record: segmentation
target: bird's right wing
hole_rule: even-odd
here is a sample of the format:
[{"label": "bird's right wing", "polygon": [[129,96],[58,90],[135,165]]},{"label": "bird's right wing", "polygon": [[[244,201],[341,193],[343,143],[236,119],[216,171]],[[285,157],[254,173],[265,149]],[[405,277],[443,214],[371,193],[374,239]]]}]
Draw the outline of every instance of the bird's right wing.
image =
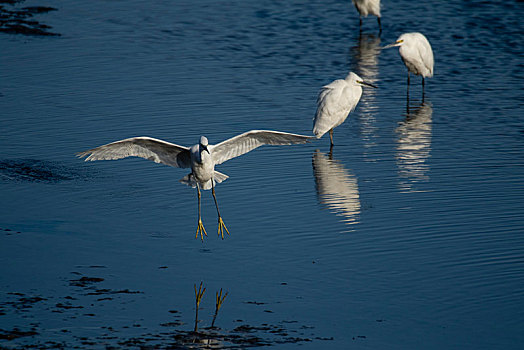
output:
[{"label": "bird's right wing", "polygon": [[302,144],[308,142],[312,137],[308,136],[276,131],[262,130],[252,130],[236,136],[213,146],[209,146],[211,153],[216,164],[220,164],[228,160],[244,154],[262,145],[279,145]]},{"label": "bird's right wing", "polygon": [[79,158],[87,157],[84,161],[107,160],[115,160],[133,156],[151,160],[157,163],[162,163],[170,166],[182,168],[189,168],[191,165],[189,148],[164,141],[148,137],[135,137],[114,142],[92,149],[82,152],[76,154]]}]

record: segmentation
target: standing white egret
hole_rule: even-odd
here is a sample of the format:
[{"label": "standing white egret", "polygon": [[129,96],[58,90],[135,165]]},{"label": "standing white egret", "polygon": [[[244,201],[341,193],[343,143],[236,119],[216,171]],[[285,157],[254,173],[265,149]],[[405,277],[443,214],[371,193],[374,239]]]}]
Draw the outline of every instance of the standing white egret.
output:
[{"label": "standing white egret", "polygon": [[365,82],[357,74],[350,72],[344,80],[338,79],[323,87],[320,92],[317,101],[317,109],[314,121],[313,132],[317,138],[321,138],[325,133],[329,131],[330,135],[331,146],[333,146],[333,129],[343,123],[346,119],[351,111],[354,110],[360,99],[362,94],[362,84],[376,88],[376,86]]},{"label": "standing white egret", "polygon": [[351,0],[359,13],[360,17],[360,29],[362,26],[362,17],[366,17],[370,14],[376,16],[378,23],[380,32],[382,31],[381,22],[380,4],[380,0]]},{"label": "standing white egret", "polygon": [[385,46],[384,49],[399,46],[399,53],[404,63],[408,70],[408,77],[407,82],[409,90],[410,78],[410,72],[422,76],[422,86],[424,92],[425,77],[429,78],[433,76],[434,60],[433,52],[430,44],[426,37],[422,34],[417,32],[405,33],[400,36],[395,43]]},{"label": "standing white egret", "polygon": [[263,130],[253,130],[241,134],[215,145],[210,145],[206,137],[201,136],[199,143],[188,148],[164,141],[148,137],[137,137],[125,139],[94,148],[77,154],[79,158],[86,157],[85,161],[106,160],[114,160],[134,156],[175,167],[182,168],[191,168],[192,172],[179,181],[197,189],[198,201],[198,225],[195,239],[200,235],[203,241],[203,234],[207,235],[201,219],[200,200],[201,196],[200,187],[205,190],[211,189],[218,214],[218,234],[224,238],[224,230],[229,234],[220,214],[214,188],[215,183],[220,183],[229,177],[226,175],[214,170],[215,166],[226,161],[244,154],[262,145],[285,145],[306,143],[312,137],[282,132]]}]

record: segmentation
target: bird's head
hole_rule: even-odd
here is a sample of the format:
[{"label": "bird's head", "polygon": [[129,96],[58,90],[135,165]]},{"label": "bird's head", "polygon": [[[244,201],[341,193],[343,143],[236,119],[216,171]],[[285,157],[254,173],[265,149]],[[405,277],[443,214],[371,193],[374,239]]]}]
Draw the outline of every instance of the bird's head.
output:
[{"label": "bird's head", "polygon": [[210,153],[208,149],[208,140],[205,136],[201,136],[199,143],[200,149],[201,152],[206,151],[209,153]]},{"label": "bird's head", "polygon": [[385,49],[393,47],[401,46],[405,41],[405,40],[401,35],[395,42],[384,47],[382,48]]},{"label": "bird's head", "polygon": [[378,87],[370,83],[365,82],[362,78],[355,73],[354,72],[350,72],[346,78],[345,80],[348,82],[358,86],[358,85],[362,85],[369,86],[375,88],[377,88]]}]

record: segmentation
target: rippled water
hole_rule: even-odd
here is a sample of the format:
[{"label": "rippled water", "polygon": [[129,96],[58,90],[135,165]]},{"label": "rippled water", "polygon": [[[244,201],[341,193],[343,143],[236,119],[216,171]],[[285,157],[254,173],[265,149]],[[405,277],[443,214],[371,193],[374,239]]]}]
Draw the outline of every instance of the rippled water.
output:
[{"label": "rippled water", "polygon": [[[30,36],[0,33],[0,243],[0,347],[57,346],[89,348],[138,346],[225,347],[274,345],[280,348],[521,349],[524,301],[524,135],[521,1],[385,2],[383,6],[383,31],[379,37],[374,18],[364,20],[363,32],[359,34],[357,13],[348,1],[155,1],[121,2],[92,1],[80,3],[28,1],[6,7],[51,6],[57,9],[30,17],[60,36]],[[221,212],[231,234],[223,241],[216,237],[216,212],[210,191],[203,192],[203,220],[209,235],[203,243],[196,239],[197,200],[195,191],[178,183],[187,172],[138,159],[85,163],[73,157],[76,152],[126,137],[145,135],[191,146],[204,133],[213,144],[250,129],[269,129],[310,134],[319,87],[343,76],[351,69],[380,89],[366,89],[358,106],[345,123],[335,130],[335,147],[330,154],[328,136],[306,145],[262,148],[216,167],[231,178],[216,187]],[[405,69],[396,50],[379,50],[407,30],[425,32],[435,52],[435,76],[428,80],[423,97],[419,78],[412,78],[408,99]],[[193,334],[196,308],[194,290],[202,282],[206,290],[199,309],[199,336]],[[217,291],[229,292],[211,330]]]}]

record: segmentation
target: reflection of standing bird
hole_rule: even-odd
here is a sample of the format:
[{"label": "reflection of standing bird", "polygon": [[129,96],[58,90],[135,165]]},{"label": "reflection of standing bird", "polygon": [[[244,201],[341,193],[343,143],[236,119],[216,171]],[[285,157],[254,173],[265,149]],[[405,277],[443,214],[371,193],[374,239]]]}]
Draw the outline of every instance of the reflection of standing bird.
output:
[{"label": "reflection of standing bird", "polygon": [[400,36],[395,43],[385,46],[384,49],[399,46],[399,53],[404,63],[408,70],[408,87],[409,89],[410,77],[410,72],[422,76],[422,86],[424,91],[424,86],[425,78],[433,77],[434,58],[432,49],[430,44],[426,37],[422,34],[417,32],[412,33],[405,33]]},{"label": "reflection of standing bird", "polygon": [[396,151],[396,159],[400,181],[400,185],[403,190],[412,191],[413,184],[427,179],[429,168],[427,161],[430,156],[432,132],[432,114],[433,110],[430,103],[426,102],[414,108],[408,108],[408,113],[405,120],[395,129],[398,136]]},{"label": "reflection of standing bird", "polygon": [[[379,72],[378,63],[381,50],[380,44],[381,40],[379,36],[363,33],[358,38],[358,45],[353,46],[350,50],[350,60],[352,69],[367,82],[372,83],[377,83],[379,76]],[[359,110],[357,122],[360,129],[359,135],[364,143],[364,151],[363,156],[372,161],[377,154],[373,149],[377,145],[378,131],[376,118],[378,110],[376,98],[377,89],[365,89],[359,103]]]},{"label": "reflection of standing bird", "polygon": [[[380,37],[370,34],[362,33],[358,38],[358,44],[350,48],[350,60],[352,69],[367,82],[374,83],[377,81],[379,71],[378,68],[378,58],[381,51],[380,45],[381,41]],[[368,90],[369,92],[374,90]]]},{"label": "reflection of standing bird", "polygon": [[361,209],[358,185],[356,177],[347,171],[342,164],[328,157],[323,153],[316,150],[313,156],[313,169],[318,197],[319,201],[337,214],[345,217],[347,223],[351,224],[358,223],[358,218]]},{"label": "reflection of standing bird", "polygon": [[201,218],[200,207],[200,187],[207,191],[211,188],[217,211],[219,224],[218,232],[224,239],[224,230],[229,233],[220,215],[214,189],[215,184],[226,180],[228,176],[219,172],[215,171],[215,166],[233,158],[240,156],[262,145],[285,145],[305,143],[312,137],[282,132],[261,130],[252,130],[229,139],[215,145],[210,145],[206,137],[202,136],[199,143],[189,148],[149,137],[136,137],[118,141],[79,153],[78,157],[87,157],[85,161],[104,160],[115,160],[133,156],[143,158],[175,167],[184,168],[191,168],[192,172],[179,181],[197,189],[199,217],[196,238],[200,232],[201,240],[206,234]]},{"label": "reflection of standing bird", "polygon": [[360,29],[362,26],[362,17],[367,17],[369,14],[377,16],[378,23],[380,32],[382,31],[381,24],[380,4],[380,0],[354,0],[352,1],[360,15]]},{"label": "reflection of standing bird", "polygon": [[362,90],[361,85],[365,85],[377,88],[373,85],[365,82],[356,74],[351,71],[344,80],[338,79],[327,85],[323,86],[317,100],[317,109],[314,121],[313,132],[317,138],[321,138],[325,133],[329,131],[330,135],[331,146],[333,146],[333,129],[343,123],[346,119],[349,113],[354,110],[359,101],[362,94]]}]

